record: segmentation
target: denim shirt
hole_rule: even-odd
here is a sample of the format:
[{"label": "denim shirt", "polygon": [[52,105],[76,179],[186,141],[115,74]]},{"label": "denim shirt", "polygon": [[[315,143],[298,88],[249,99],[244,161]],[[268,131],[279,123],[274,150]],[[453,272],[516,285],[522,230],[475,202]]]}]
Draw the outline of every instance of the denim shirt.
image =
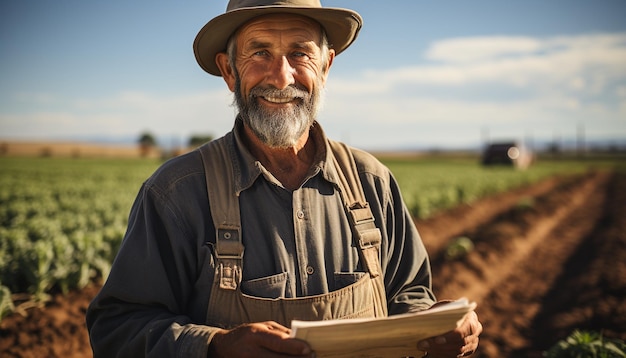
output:
[{"label": "denim shirt", "polygon": [[[206,322],[207,306],[213,281],[215,231],[210,212],[203,164],[198,150],[165,162],[143,185],[130,212],[128,229],[105,285],[87,310],[87,322],[95,357],[126,356],[206,357],[208,345],[217,328]],[[286,189],[250,154],[241,138],[241,121],[237,119],[234,130],[236,158],[232,161],[237,173],[235,186],[238,190],[244,248],[242,291],[252,296],[273,298],[284,297],[304,297],[332,292],[347,285],[346,278],[362,270],[340,194],[333,179],[326,136],[317,122],[313,125],[311,134],[316,144],[316,160],[302,186],[292,191]],[[402,200],[397,183],[388,169],[372,156],[362,151],[352,149],[366,197],[382,235],[380,257],[389,315],[425,309],[434,304],[435,298],[431,290],[431,274],[427,253],[411,218]],[[261,281],[268,282],[268,278],[277,278],[280,284],[272,286],[255,284]]]}]

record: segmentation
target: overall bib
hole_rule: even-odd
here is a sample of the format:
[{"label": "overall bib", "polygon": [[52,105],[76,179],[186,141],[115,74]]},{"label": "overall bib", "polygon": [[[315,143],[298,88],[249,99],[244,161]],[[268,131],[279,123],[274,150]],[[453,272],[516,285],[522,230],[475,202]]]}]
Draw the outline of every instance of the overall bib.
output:
[{"label": "overall bib", "polygon": [[364,195],[352,154],[344,144],[330,141],[334,166],[338,175],[338,189],[341,193],[343,204],[353,232],[353,238],[365,271],[360,279],[349,286],[324,294],[295,298],[264,298],[247,295],[241,291],[242,268],[244,247],[242,243],[238,196],[234,188],[234,169],[232,156],[236,155],[234,151],[234,136],[231,131],[224,137],[206,144],[199,148],[204,163],[210,207],[216,230],[215,257],[215,274],[206,316],[207,324],[229,329],[244,323],[259,322],[273,320],[289,328],[292,320],[325,320],[336,319],[382,317],[387,316],[387,304],[379,257],[381,238],[380,230],[375,226],[373,217]]}]

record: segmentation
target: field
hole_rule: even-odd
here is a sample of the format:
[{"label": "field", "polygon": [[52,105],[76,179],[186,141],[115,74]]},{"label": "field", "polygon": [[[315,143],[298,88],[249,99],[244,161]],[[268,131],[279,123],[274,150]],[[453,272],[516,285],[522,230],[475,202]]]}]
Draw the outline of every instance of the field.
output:
[{"label": "field", "polygon": [[[626,171],[614,163],[582,161],[540,161],[528,171],[522,172],[506,168],[480,168],[472,158],[386,158],[385,162],[394,172],[432,259],[435,292],[440,299],[466,297],[479,303],[477,312],[485,326],[478,357],[535,357],[577,328],[603,332],[604,336],[626,339],[626,230]],[[14,312],[0,321],[0,357],[91,357],[83,314],[88,303],[95,294],[122,237],[129,208],[141,183],[158,165],[158,161],[142,159],[0,158],[0,281],[13,292]],[[462,255],[451,255],[452,244],[462,237],[470,238],[474,248]]]}]

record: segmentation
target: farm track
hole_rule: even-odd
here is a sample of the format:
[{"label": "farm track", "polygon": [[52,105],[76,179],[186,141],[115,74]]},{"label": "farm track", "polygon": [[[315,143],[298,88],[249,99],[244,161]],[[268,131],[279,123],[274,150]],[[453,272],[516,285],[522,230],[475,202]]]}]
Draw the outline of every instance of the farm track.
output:
[{"label": "farm track", "polygon": [[[604,332],[606,336],[626,339],[626,215],[626,173],[591,172],[584,175],[552,178],[531,186],[511,191],[442,213],[431,219],[416,222],[432,260],[435,292],[440,299],[465,297],[478,302],[477,312],[484,326],[480,347],[476,357],[540,357],[542,352],[577,328]],[[80,292],[56,296],[46,308],[29,310],[27,318],[15,313],[0,322],[0,357],[92,357],[83,318],[87,306],[100,287],[96,284]],[[466,256],[455,260],[445,260],[444,251],[451,239],[462,235],[472,238],[476,248]]]}]

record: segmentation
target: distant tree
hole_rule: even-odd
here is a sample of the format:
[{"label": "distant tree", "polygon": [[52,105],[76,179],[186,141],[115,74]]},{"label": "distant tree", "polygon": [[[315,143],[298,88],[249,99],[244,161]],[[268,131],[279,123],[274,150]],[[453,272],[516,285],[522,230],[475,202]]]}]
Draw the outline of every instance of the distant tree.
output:
[{"label": "distant tree", "polygon": [[147,132],[143,132],[145,133],[142,133],[138,141],[140,152],[141,157],[146,157],[150,152],[156,145],[156,141],[154,137],[151,133]]},{"label": "distant tree", "polygon": [[192,135],[189,140],[188,146],[191,147],[197,147],[201,145],[214,139],[213,135],[208,134],[206,135]]}]

